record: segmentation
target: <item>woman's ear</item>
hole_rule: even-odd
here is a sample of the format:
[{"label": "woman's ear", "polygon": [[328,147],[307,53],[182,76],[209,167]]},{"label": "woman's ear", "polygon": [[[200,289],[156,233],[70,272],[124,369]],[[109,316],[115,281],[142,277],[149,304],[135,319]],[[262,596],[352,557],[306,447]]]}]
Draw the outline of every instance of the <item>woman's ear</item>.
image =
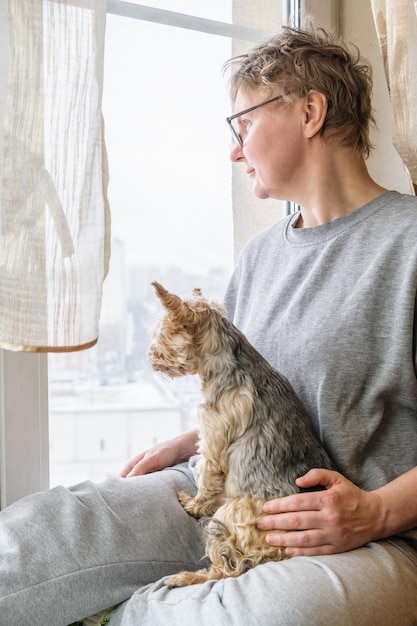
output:
[{"label": "woman's ear", "polygon": [[310,90],[305,98],[304,105],[304,115],[305,133],[307,138],[311,138],[321,131],[325,121],[328,105],[327,97],[322,93],[315,90]]}]

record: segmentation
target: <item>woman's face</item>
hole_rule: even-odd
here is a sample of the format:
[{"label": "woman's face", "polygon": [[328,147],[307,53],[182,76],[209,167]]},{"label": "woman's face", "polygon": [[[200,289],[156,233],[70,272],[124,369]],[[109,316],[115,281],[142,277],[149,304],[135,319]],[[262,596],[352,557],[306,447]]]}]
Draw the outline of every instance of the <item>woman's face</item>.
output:
[{"label": "woman's face", "polygon": [[[234,123],[243,139],[243,146],[236,145],[232,151],[230,157],[233,162],[246,164],[246,172],[253,182],[254,194],[260,198],[274,198],[284,200],[292,200],[292,191],[302,169],[304,144],[303,139],[303,119],[301,101],[289,104],[282,100],[275,100],[235,119]],[[248,92],[238,92],[235,103],[235,113],[247,109],[263,102],[276,95],[264,90],[255,90]]]}]

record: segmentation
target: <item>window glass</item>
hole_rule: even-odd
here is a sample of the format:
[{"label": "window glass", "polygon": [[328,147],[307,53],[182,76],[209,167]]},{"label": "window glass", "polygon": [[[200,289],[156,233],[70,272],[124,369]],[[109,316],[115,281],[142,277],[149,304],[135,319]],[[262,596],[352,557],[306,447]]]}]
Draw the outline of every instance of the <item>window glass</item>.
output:
[{"label": "window glass", "polygon": [[[150,371],[146,355],[151,329],[161,311],[149,283],[156,279],[170,290],[186,295],[197,285],[209,296],[222,299],[232,267],[232,229],[230,139],[225,117],[230,111],[227,80],[222,71],[222,63],[232,55],[231,41],[226,38],[108,14],[106,34],[105,79],[103,107],[110,174],[109,197],[112,215],[112,252],[109,275],[105,282],[99,344],[92,349],[76,353],[49,355],[50,451],[51,484],[70,484],[85,479],[100,480],[119,471],[125,462],[140,451],[193,426],[199,397],[199,381],[192,378],[169,381]],[[224,7],[231,4],[223,0],[212,4]]]}]

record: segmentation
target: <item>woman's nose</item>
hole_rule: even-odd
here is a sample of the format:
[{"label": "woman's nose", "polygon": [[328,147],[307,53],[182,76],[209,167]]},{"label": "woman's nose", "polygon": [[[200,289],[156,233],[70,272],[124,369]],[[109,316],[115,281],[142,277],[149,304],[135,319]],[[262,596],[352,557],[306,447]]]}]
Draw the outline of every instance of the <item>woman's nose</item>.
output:
[{"label": "woman's nose", "polygon": [[243,158],[243,154],[241,145],[235,144],[232,149],[230,153],[230,160],[233,162],[237,162]]}]

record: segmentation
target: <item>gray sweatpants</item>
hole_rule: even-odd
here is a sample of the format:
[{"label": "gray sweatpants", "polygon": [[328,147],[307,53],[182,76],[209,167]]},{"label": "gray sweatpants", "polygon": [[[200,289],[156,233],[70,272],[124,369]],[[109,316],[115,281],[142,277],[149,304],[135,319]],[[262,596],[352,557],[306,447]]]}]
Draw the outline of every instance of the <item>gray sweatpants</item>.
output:
[{"label": "gray sweatpants", "polygon": [[183,511],[175,496],[177,490],[195,491],[195,476],[186,464],[143,477],[128,479],[112,479],[98,485],[86,482],[69,489],[61,487],[23,499],[0,513],[0,626],[66,626],[76,620],[126,600],[110,620],[110,626],[183,626],[199,624],[205,626],[273,626],[335,625],[340,626],[405,626],[417,624],[417,554],[403,542],[378,542],[345,554],[311,558],[298,557],[287,561],[259,566],[239,578],[207,583],[180,589],[167,590],[158,579],[182,568],[201,568],[203,549],[199,524]]}]

